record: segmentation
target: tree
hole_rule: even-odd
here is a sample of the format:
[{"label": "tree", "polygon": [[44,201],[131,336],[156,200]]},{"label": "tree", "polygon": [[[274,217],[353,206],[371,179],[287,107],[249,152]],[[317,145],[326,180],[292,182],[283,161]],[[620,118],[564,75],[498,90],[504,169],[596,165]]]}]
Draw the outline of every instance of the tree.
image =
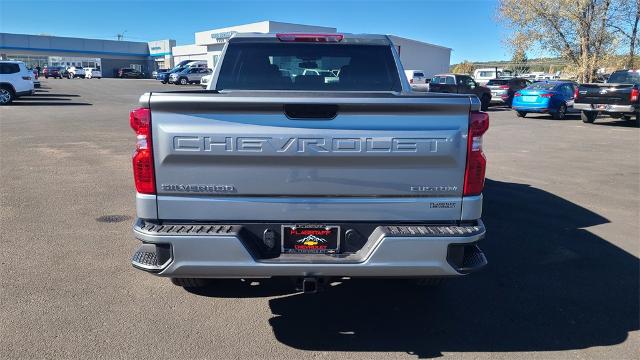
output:
[{"label": "tree", "polygon": [[533,1],[511,0],[500,0],[498,12],[499,17],[512,29],[514,34],[510,42],[516,49],[521,48],[525,44],[527,48],[534,47],[560,56],[568,60],[577,68],[579,81],[586,82],[591,81],[594,71],[603,55],[615,51],[616,44],[615,37],[609,26],[613,17],[612,2],[617,0],[539,0]]},{"label": "tree", "polygon": [[466,60],[461,63],[457,64],[453,66],[452,71],[453,73],[464,74],[471,74],[474,72],[475,68],[474,64]]},{"label": "tree", "polygon": [[529,72],[529,66],[527,65],[528,59],[525,51],[521,49],[515,50],[511,60],[511,70],[515,72],[513,73],[520,74]]},{"label": "tree", "polygon": [[610,26],[614,32],[621,36],[624,40],[629,42],[629,47],[626,65],[629,69],[633,69],[635,64],[635,55],[636,47],[639,46],[638,32],[638,28],[640,20],[640,0],[633,1],[631,0],[616,0],[616,12]]}]

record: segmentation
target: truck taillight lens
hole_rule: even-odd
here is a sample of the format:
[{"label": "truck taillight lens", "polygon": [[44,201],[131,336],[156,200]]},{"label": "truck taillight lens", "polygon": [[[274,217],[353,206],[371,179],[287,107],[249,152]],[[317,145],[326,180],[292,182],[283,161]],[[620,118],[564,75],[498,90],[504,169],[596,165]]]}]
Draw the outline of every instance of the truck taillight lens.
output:
[{"label": "truck taillight lens", "polygon": [[507,85],[503,85],[499,87],[499,89],[504,90],[508,90],[509,88],[509,86]]},{"label": "truck taillight lens", "polygon": [[640,97],[640,90],[635,88],[631,90],[630,99],[631,102],[637,102]]},{"label": "truck taillight lens", "polygon": [[576,88],[574,92],[574,99],[577,99],[579,95],[579,88]]},{"label": "truck taillight lens", "polygon": [[135,133],[137,138],[136,147],[132,158],[134,179],[137,192],[145,194],[156,194],[151,135],[151,119],[150,110],[145,108],[138,108],[130,112],[130,124]]},{"label": "truck taillight lens", "polygon": [[466,196],[480,195],[484,187],[486,164],[486,159],[482,150],[482,135],[488,130],[489,124],[489,117],[487,113],[481,112],[470,112],[467,152],[467,159],[465,173],[463,195]]}]

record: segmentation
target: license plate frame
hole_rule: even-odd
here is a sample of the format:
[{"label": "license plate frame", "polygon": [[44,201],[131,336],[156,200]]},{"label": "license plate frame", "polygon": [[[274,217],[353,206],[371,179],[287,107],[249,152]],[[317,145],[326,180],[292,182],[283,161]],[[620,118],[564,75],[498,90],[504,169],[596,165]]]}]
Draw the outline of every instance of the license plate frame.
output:
[{"label": "license plate frame", "polygon": [[340,239],[341,229],[339,225],[317,224],[285,224],[281,226],[281,251],[285,254],[333,254],[338,253],[340,246]]}]

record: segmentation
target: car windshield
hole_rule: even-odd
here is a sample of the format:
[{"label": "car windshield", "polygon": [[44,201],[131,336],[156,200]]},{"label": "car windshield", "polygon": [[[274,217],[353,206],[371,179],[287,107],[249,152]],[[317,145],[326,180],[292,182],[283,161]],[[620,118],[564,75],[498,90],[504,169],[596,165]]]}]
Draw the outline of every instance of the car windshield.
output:
[{"label": "car windshield", "polygon": [[550,91],[555,89],[558,84],[554,83],[540,82],[531,85],[526,88],[526,89],[531,90],[545,90]]},{"label": "car windshield", "polygon": [[640,72],[634,71],[626,71],[624,72],[616,72],[612,73],[607,82],[610,83],[637,84],[640,84]]},{"label": "car windshield", "polygon": [[[221,67],[216,90],[227,89],[260,90],[306,90],[329,91],[400,91],[401,87],[398,73],[390,47],[381,45],[339,44],[277,43],[232,43],[228,47]],[[328,69],[341,69],[338,77]],[[309,69],[322,69],[310,72]]]},{"label": "car windshield", "polygon": [[487,84],[488,86],[495,85],[506,85],[508,84],[508,80],[491,79],[493,80],[489,80]]}]

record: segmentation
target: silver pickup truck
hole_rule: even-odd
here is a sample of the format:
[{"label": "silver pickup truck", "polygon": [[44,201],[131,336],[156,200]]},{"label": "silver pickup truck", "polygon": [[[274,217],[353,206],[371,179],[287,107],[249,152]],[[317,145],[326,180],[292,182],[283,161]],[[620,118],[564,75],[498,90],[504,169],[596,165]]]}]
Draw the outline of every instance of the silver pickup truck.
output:
[{"label": "silver pickup truck", "polygon": [[[140,98],[140,108],[131,111],[130,121],[138,139],[133,159],[137,212],[133,233],[141,243],[131,259],[134,267],[167,278],[184,287],[204,286],[210,278],[258,278],[282,276],[296,278],[304,292],[314,292],[331,277],[380,277],[415,278],[427,283],[446,277],[467,274],[486,266],[486,258],[477,243],[486,236],[481,214],[486,161],[482,149],[482,137],[489,125],[488,114],[479,111],[481,105],[477,96],[412,92],[392,42],[385,35],[313,34],[236,34],[229,40],[207,90],[147,93]],[[323,69],[332,74],[329,82],[320,74],[305,69]]]}]

